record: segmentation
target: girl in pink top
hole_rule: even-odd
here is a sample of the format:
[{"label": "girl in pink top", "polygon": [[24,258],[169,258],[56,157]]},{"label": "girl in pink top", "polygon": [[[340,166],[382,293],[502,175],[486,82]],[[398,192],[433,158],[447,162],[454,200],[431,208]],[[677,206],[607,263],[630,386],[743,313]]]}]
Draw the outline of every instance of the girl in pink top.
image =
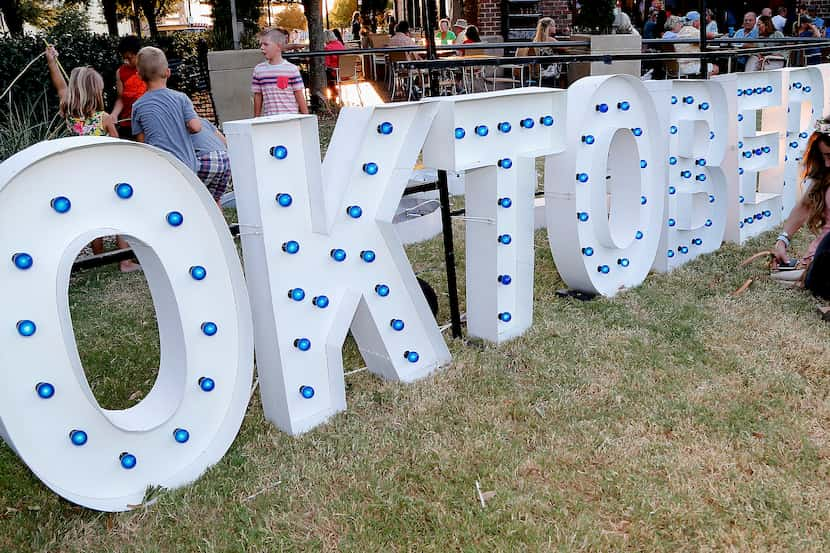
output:
[{"label": "girl in pink top", "polygon": [[790,243],[790,236],[799,230],[804,225],[817,236],[810,244],[806,253],[798,263],[807,270],[803,286],[818,296],[830,299],[830,118],[817,121],[815,132],[811,136],[803,162],[804,168],[803,177],[808,187],[805,193],[784,224],[784,228],[776,241],[774,265],[791,263],[787,250]]}]

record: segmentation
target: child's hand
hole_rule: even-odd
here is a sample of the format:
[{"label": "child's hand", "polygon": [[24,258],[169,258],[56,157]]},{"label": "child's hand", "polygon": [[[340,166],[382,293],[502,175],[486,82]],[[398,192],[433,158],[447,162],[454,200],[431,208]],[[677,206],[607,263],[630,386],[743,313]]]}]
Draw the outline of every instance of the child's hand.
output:
[{"label": "child's hand", "polygon": [[47,60],[51,62],[51,61],[55,61],[58,57],[58,53],[56,49],[52,45],[48,45],[45,52]]}]

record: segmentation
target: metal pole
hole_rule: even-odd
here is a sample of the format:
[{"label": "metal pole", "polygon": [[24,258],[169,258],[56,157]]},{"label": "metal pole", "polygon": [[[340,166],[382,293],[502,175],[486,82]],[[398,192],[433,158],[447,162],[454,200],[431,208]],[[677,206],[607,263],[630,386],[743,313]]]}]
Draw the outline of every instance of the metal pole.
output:
[{"label": "metal pole", "polygon": [[[425,19],[423,27],[427,46],[427,59],[432,60],[437,59],[435,40],[435,29],[434,25],[437,20],[437,11],[436,0],[425,0]],[[430,70],[430,92],[431,96],[438,96],[439,90],[440,72],[437,70]]]},{"label": "metal pole", "polygon": [[[706,21],[707,1],[705,0],[700,0],[700,45],[699,47],[701,52],[705,52],[707,47],[707,33],[706,29],[707,25]],[[700,59],[700,75],[702,79],[708,79],[708,62],[703,58]]]},{"label": "metal pole", "polygon": [[451,214],[447,178],[447,172],[443,170],[438,170],[438,185],[441,210],[444,250],[448,291],[450,307],[452,337],[459,339],[462,335],[460,310],[459,306],[455,258]]},{"label": "metal pole", "polygon": [[326,28],[326,29],[330,29],[329,16],[328,0],[323,0],[323,5],[325,10]]},{"label": "metal pole", "polygon": [[237,19],[236,0],[230,0],[231,16],[231,20],[233,43],[234,50],[240,50],[240,39],[238,27],[237,23]]}]

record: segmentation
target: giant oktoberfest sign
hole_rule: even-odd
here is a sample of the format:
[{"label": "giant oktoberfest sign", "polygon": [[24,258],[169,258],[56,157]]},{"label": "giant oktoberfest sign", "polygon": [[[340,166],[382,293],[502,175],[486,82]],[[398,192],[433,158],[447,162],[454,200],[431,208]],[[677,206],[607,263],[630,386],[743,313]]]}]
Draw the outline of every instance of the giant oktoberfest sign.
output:
[{"label": "giant oktoberfest sign", "polygon": [[[227,123],[245,266],[245,278],[231,237],[208,193],[189,170],[156,148],[104,138],[75,138],[39,143],[0,165],[0,275],[0,435],[47,486],[69,500],[94,509],[118,511],[140,502],[148,486],[182,487],[223,457],[238,432],[249,398],[255,348],[266,417],[287,433],[301,434],[346,408],[341,349],[350,328],[371,372],[406,383],[428,375],[451,360],[391,221],[419,154],[427,166],[465,172],[468,333],[496,344],[520,335],[532,325],[534,263],[533,216],[537,158],[544,157],[546,216],[550,246],[560,274],[571,287],[608,296],[641,283],[651,269],[667,271],[720,246],[724,239],[738,242],[779,224],[799,198],[798,165],[814,119],[825,112],[830,86],[827,66],[722,76],[710,81],[669,81],[644,84],[629,76],[585,78],[565,90],[531,88],[342,111],[322,165],[315,117],[285,116]],[[76,348],[67,299],[69,273],[77,251],[94,237],[117,233],[127,236],[141,260],[155,303],[161,343],[161,367],[150,394],[136,406],[122,411],[102,410],[91,391]]]}]

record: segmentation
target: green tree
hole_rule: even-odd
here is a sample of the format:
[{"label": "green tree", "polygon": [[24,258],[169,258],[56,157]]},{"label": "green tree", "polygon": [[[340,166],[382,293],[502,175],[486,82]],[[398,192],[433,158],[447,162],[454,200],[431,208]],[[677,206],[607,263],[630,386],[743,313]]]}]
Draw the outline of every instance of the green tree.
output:
[{"label": "green tree", "polygon": [[574,24],[579,30],[593,34],[601,34],[610,32],[614,19],[614,14],[615,0],[592,0],[582,3],[575,16]]},{"label": "green tree", "polygon": [[28,23],[41,28],[49,26],[53,21],[55,14],[55,9],[49,2],[42,0],[0,0],[0,9],[10,34],[16,37],[22,36],[24,23]]},{"label": "green tree", "polygon": [[[232,49],[232,35],[230,0],[212,0],[212,13],[214,21],[213,39],[214,38],[214,49]],[[243,42],[246,37],[256,33],[258,29],[258,24],[261,14],[261,4],[259,0],[236,0],[237,19],[244,25]]]},{"label": "green tree", "polygon": [[352,15],[357,9],[357,0],[337,0],[329,14],[329,23],[334,28],[351,28],[351,23]]},{"label": "green tree", "polygon": [[276,26],[287,30],[300,29],[307,29],[307,21],[303,9],[301,5],[293,3],[283,7],[276,15]]}]

